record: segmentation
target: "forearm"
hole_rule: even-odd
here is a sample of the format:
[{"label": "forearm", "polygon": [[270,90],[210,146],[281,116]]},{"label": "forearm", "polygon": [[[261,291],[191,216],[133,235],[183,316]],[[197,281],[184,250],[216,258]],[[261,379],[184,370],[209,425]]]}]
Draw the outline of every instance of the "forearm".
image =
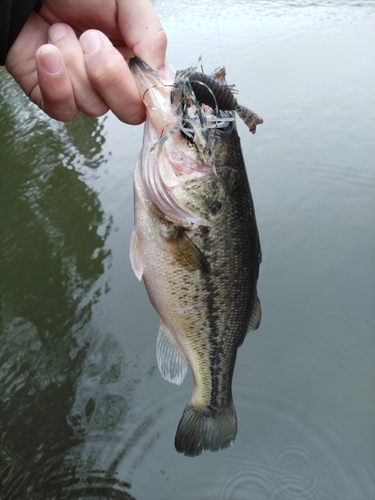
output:
[{"label": "forearm", "polygon": [[34,10],[38,12],[42,5],[42,0],[0,0],[0,65],[4,65],[7,54],[23,27],[32,11]]}]

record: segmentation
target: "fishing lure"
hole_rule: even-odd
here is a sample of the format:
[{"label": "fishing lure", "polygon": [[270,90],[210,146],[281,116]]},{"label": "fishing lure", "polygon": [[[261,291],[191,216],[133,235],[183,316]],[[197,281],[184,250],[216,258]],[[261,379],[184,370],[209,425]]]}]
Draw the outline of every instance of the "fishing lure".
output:
[{"label": "fishing lure", "polygon": [[[235,96],[238,92],[233,85],[228,85],[225,80],[226,73],[223,65],[210,74],[197,71],[201,59],[200,57],[197,65],[177,72],[170,96],[171,103],[177,115],[181,118],[179,123],[159,139],[152,150],[164,143],[169,137],[179,130],[193,143],[195,136],[199,137],[200,144],[205,148],[214,173],[216,173],[214,161],[212,140],[208,129],[218,130],[227,128],[229,122],[233,122],[234,118],[227,112],[235,111],[249,129],[251,133],[255,133],[257,125],[263,123],[262,118],[248,108],[239,104]],[[211,107],[212,112],[208,114],[201,104]]]},{"label": "fishing lure", "polygon": [[[227,85],[225,82],[225,68],[222,66],[209,75],[196,71],[189,75],[188,79],[192,89],[197,99],[201,104],[205,104],[209,106],[214,110],[231,111],[235,111],[249,129],[251,133],[255,134],[257,125],[264,122],[258,115],[248,108],[239,104],[233,93],[237,93],[233,85]],[[220,80],[224,81],[222,84]]]}]

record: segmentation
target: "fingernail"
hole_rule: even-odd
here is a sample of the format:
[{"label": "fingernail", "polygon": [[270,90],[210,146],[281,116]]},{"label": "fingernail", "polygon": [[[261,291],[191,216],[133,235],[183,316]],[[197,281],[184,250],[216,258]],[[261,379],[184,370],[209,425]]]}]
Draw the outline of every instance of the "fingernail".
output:
[{"label": "fingernail", "polygon": [[155,70],[162,79],[170,79],[167,68],[166,67],[166,61],[163,59],[154,54],[152,50],[147,52],[143,52],[141,58],[142,59]]},{"label": "fingernail", "polygon": [[91,55],[100,50],[102,44],[102,40],[99,32],[93,30],[85,32],[80,36],[80,41],[83,51],[85,55]]},{"label": "fingernail", "polygon": [[49,42],[54,43],[61,38],[65,37],[68,33],[68,29],[66,25],[64,24],[58,23],[51,26],[48,32]]},{"label": "fingernail", "polygon": [[56,53],[56,48],[53,49],[52,47],[45,46],[39,50],[39,60],[44,71],[49,74],[55,76],[59,74],[62,68],[60,59]]}]

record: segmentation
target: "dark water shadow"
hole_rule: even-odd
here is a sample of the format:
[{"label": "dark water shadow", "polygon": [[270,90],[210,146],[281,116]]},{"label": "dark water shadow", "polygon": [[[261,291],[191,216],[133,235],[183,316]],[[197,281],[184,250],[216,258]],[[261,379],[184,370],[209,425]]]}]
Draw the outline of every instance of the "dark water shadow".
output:
[{"label": "dark water shadow", "polygon": [[90,185],[90,179],[95,177],[95,171],[104,161],[102,146],[105,140],[101,122],[81,116],[71,124],[61,124],[48,119],[38,112],[16,88],[2,69],[0,81],[0,298],[0,495],[1,499],[133,498],[129,492],[130,484],[116,476],[116,465],[126,454],[127,447],[133,446],[136,433],[144,434],[152,423],[146,419],[133,423],[134,431],[124,432],[137,380],[127,374],[129,365],[110,332],[102,332],[93,319],[93,307],[106,292],[105,271],[110,262],[111,252],[106,247],[106,240],[111,228],[111,220],[103,211],[97,194]]}]

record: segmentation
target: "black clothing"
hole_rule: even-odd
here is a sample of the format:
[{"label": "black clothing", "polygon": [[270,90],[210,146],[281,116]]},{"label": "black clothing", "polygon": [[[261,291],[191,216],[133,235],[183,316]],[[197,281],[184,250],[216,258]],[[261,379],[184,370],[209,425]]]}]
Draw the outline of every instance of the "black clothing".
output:
[{"label": "black clothing", "polygon": [[33,10],[37,12],[41,9],[43,0],[0,0],[0,65],[4,65],[7,54],[9,50],[19,34],[27,20]]}]

